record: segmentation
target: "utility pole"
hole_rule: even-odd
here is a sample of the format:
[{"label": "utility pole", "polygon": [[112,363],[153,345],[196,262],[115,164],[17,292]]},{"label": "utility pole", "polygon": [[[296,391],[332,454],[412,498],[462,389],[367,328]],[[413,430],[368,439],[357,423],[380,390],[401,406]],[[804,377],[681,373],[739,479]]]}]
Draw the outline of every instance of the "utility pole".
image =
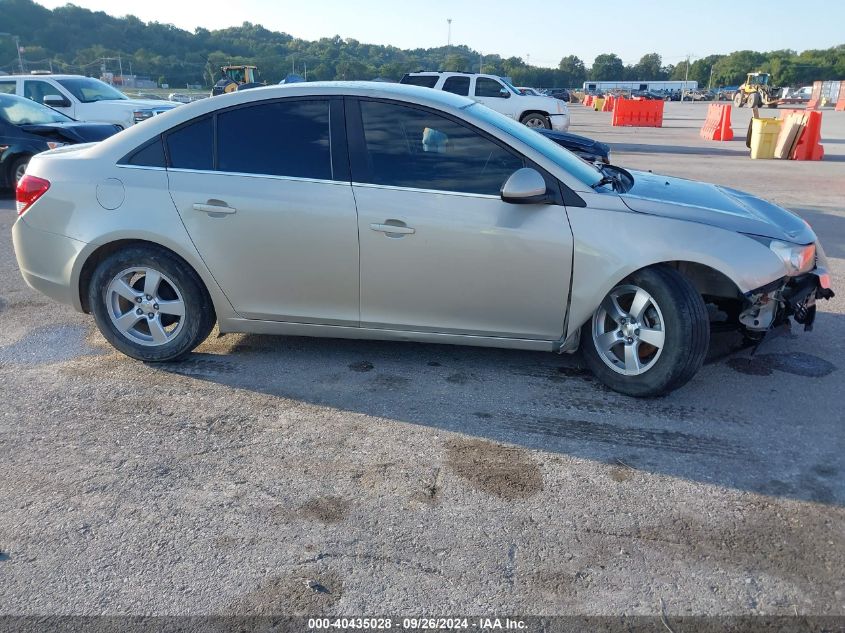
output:
[{"label": "utility pole", "polygon": [[714,67],[714,65],[711,65],[709,80],[708,85],[708,91],[711,90],[712,86],[712,82]]},{"label": "utility pole", "polygon": [[119,54],[118,58],[120,75],[121,79],[121,86],[125,85],[124,84],[124,78],[122,68],[122,64],[121,57]]},{"label": "utility pole", "polygon": [[306,82],[307,80],[307,61],[305,61],[303,62],[304,66],[304,78]]},{"label": "utility pole", "polygon": [[447,18],[447,25],[448,23],[447,32],[447,48],[450,49],[451,47],[451,28],[452,20],[451,18]]},{"label": "utility pole", "polygon": [[24,72],[23,62],[22,60],[21,53],[20,40],[18,36],[14,36],[16,48],[18,56],[20,72],[22,75]]},{"label": "utility pole", "polygon": [[480,63],[479,74],[482,74],[483,72],[483,53],[480,53]]},{"label": "utility pole", "polygon": [[530,66],[530,53],[527,53],[526,56],[526,65]]},{"label": "utility pole", "polygon": [[690,54],[688,54],[686,58],[685,71],[685,76],[683,88],[682,87],[680,101],[683,102],[684,100],[684,94],[687,88],[687,84],[689,72]]}]

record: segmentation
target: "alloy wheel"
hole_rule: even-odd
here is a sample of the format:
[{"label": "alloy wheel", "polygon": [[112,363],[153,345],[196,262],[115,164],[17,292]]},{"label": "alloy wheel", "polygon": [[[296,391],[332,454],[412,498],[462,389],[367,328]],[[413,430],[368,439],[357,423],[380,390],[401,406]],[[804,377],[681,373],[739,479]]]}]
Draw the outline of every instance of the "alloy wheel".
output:
[{"label": "alloy wheel", "polygon": [[124,270],[116,275],[108,285],[105,298],[109,316],[117,331],[132,342],[146,346],[161,346],[171,341],[179,334],[185,323],[185,304],[182,295],[174,282],[161,272],[150,267],[137,267]]},{"label": "alloy wheel", "polygon": [[593,341],[599,356],[605,364],[618,373],[628,376],[639,376],[652,368],[660,356],[665,343],[664,319],[656,300],[644,289],[634,285],[621,285],[610,291],[593,317],[592,326]]},{"label": "alloy wheel", "polygon": [[25,174],[27,167],[28,163],[24,162],[17,165],[15,169],[14,177],[15,185],[22,179]]}]

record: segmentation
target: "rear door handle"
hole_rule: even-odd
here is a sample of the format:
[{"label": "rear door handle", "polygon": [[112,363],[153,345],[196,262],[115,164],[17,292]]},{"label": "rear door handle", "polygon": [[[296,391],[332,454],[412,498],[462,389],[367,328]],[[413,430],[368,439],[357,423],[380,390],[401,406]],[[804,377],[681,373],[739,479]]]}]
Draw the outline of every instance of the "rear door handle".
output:
[{"label": "rear door handle", "polygon": [[415,229],[404,225],[400,225],[381,223],[370,223],[370,229],[374,231],[390,234],[398,234],[402,235],[415,233]]},{"label": "rear door handle", "polygon": [[211,214],[233,214],[237,212],[237,209],[229,206],[225,203],[226,202],[209,200],[208,203],[194,203],[192,206],[194,210]]}]

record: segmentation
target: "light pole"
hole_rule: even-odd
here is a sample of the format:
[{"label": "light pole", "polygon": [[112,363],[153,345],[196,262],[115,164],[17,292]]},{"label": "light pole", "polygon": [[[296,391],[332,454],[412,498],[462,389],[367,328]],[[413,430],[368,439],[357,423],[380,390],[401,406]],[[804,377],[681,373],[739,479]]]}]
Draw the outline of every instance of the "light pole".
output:
[{"label": "light pole", "polygon": [[452,20],[451,18],[447,18],[447,48],[451,48],[451,28]]},{"label": "light pole", "polygon": [[690,59],[690,54],[688,54],[686,59],[685,70],[685,75],[684,84],[681,91],[681,96],[680,101],[683,102],[684,100],[684,94],[687,88],[688,83],[688,79]]},{"label": "light pole", "polygon": [[712,81],[714,69],[714,65],[711,65],[711,67],[708,85],[708,90],[709,92],[712,88]]},{"label": "light pole", "polygon": [[11,37],[15,41],[15,45],[19,63],[19,69],[21,74],[25,73],[24,72],[23,64],[21,55],[20,44],[20,40],[18,36],[10,33],[4,32],[0,32],[0,36],[6,36]]}]

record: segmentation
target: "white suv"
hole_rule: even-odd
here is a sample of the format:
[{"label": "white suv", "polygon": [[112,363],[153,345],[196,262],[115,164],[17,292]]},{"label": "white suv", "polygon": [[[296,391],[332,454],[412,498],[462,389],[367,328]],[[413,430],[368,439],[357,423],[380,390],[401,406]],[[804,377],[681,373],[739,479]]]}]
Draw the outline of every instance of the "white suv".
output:
[{"label": "white suv", "polygon": [[113,87],[97,79],[78,75],[17,75],[0,77],[0,93],[16,94],[51,107],[79,121],[111,123],[125,128],[175,107],[180,104],[162,100],[130,99]]},{"label": "white suv", "polygon": [[496,111],[521,122],[530,127],[542,127],[559,131],[567,131],[570,125],[569,111],[565,103],[557,99],[549,97],[524,95],[504,78],[494,75],[438,71],[408,73],[401,79],[400,83],[442,90],[471,98]]}]

